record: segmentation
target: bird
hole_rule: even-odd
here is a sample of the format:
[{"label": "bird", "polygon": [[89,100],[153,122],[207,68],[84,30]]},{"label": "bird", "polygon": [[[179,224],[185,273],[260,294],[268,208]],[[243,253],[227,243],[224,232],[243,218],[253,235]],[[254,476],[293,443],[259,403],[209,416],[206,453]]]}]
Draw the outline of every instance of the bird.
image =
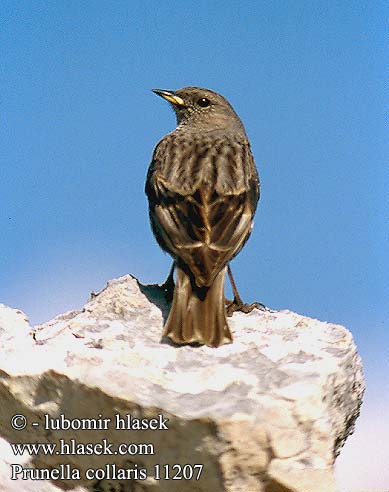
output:
[{"label": "bird", "polygon": [[[224,289],[226,271],[233,278],[228,264],[240,251],[250,236],[260,193],[259,178],[247,135],[241,120],[225,97],[209,89],[197,87],[185,87],[178,90],[153,89],[154,93],[168,101],[175,112],[177,123],[175,130],[163,137],[156,146],[147,173],[145,189],[149,205],[149,217],[152,231],[159,246],[173,258],[173,266],[165,285],[174,286],[170,311],[164,326],[163,336],[168,338],[177,345],[194,344],[216,347],[232,342],[232,335],[227,322]],[[243,305],[234,285],[234,302],[229,304],[232,310],[243,308],[246,313],[256,305]],[[176,270],[176,282],[172,280]]]}]

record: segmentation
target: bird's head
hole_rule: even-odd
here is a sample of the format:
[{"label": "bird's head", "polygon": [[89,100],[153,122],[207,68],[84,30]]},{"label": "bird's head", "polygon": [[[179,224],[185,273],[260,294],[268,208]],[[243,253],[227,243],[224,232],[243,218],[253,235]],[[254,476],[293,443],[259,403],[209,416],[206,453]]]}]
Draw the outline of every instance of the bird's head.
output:
[{"label": "bird's head", "polygon": [[196,131],[203,131],[226,130],[241,133],[244,129],[242,123],[230,104],[223,96],[211,90],[197,87],[186,87],[175,91],[154,89],[153,92],[169,101],[176,114],[178,125]]}]

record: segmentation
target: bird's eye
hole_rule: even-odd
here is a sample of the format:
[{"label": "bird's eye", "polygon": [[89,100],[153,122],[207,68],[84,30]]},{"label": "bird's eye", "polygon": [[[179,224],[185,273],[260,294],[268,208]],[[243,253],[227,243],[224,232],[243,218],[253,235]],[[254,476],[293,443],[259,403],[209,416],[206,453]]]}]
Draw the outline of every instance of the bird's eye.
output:
[{"label": "bird's eye", "polygon": [[203,108],[207,107],[211,104],[210,103],[209,99],[203,97],[198,100],[198,105]]}]

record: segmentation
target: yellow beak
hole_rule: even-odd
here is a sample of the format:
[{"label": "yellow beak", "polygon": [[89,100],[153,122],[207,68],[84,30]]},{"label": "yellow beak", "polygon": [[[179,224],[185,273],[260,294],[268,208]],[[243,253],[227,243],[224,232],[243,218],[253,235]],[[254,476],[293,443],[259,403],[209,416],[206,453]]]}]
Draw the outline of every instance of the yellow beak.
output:
[{"label": "yellow beak", "polygon": [[162,97],[168,101],[172,104],[178,106],[185,106],[185,104],[182,98],[178,96],[172,91],[171,91],[156,89],[151,90],[156,94]]}]

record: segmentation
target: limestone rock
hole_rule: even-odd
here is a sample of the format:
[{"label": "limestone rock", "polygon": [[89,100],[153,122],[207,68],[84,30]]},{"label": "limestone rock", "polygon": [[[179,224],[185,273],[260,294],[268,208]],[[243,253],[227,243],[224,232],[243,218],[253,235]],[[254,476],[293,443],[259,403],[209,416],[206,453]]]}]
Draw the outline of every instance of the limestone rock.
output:
[{"label": "limestone rock", "polygon": [[[1,446],[0,481],[5,492],[51,492],[63,490],[109,492],[331,492],[335,490],[333,464],[339,450],[353,429],[362,399],[364,384],[361,362],[351,335],[344,327],[315,320],[287,311],[255,310],[249,314],[236,313],[229,320],[235,343],[217,348],[185,346],[177,347],[161,338],[163,320],[169,310],[159,286],[144,286],[128,275],[112,281],[99,294],[94,294],[82,310],[65,313],[44,324],[31,328],[23,312],[0,306],[0,428]],[[41,446],[36,455],[13,456],[9,443],[55,443],[55,452],[45,454]],[[9,422],[16,413],[26,417],[26,429],[14,430]],[[119,424],[141,423],[160,427],[156,430],[121,429]],[[33,481],[32,468],[59,480]],[[62,426],[100,426],[100,429],[56,429],[62,415]],[[10,480],[12,470],[19,473],[16,480]],[[124,455],[117,447],[127,443]],[[97,444],[92,454],[86,445]],[[199,479],[195,478],[201,467],[193,465],[204,465]],[[77,473],[70,480],[65,471]],[[30,473],[28,480],[21,480],[23,473]],[[161,479],[168,473],[170,480]]]}]

